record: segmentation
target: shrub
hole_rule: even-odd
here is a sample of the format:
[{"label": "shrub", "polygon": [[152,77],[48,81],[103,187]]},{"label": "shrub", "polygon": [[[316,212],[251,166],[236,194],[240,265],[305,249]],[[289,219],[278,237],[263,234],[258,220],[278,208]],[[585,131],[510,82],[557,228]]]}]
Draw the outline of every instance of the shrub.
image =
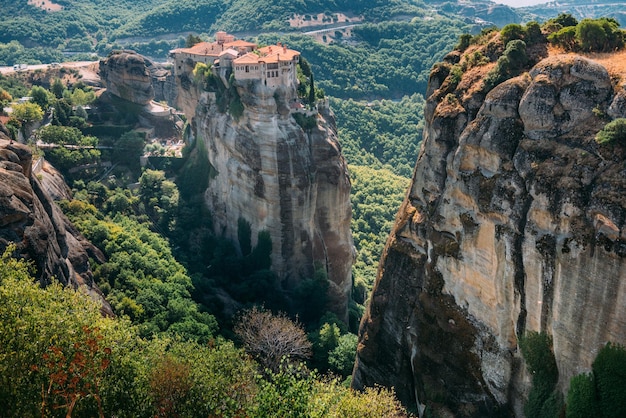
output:
[{"label": "shrub", "polygon": [[571,379],[567,397],[567,403],[566,418],[583,418],[599,416],[597,395],[593,375],[589,374],[581,374]]},{"label": "shrub", "polygon": [[236,89],[237,88],[232,88],[233,93],[233,97],[229,105],[229,112],[235,120],[239,120],[243,114],[244,110],[244,106]]},{"label": "shrub", "polygon": [[525,30],[526,32],[524,39],[527,45],[531,45],[545,41],[544,35],[542,34],[540,25],[536,21],[532,21],[527,23]]},{"label": "shrub", "polygon": [[500,33],[501,39],[505,47],[510,41],[515,40],[523,40],[525,36],[525,31],[523,27],[518,24],[512,23],[504,26]]},{"label": "shrub", "polygon": [[317,126],[317,121],[316,116],[308,116],[298,113],[293,113],[292,115],[297,124],[304,130],[306,131],[310,131],[312,129]]},{"label": "shrub", "polygon": [[465,51],[469,46],[471,42],[472,38],[472,35],[468,34],[462,34],[459,38],[459,42],[455,48],[461,52]]},{"label": "shrub", "polygon": [[479,51],[474,51],[473,53],[466,56],[466,60],[465,63],[467,68],[468,68],[485,65],[485,64],[489,63],[489,59],[483,55],[483,53]]},{"label": "shrub", "polygon": [[337,345],[329,354],[329,363],[333,370],[345,377],[350,375],[353,369],[353,366],[355,361],[358,338],[355,334],[348,333],[340,337]]},{"label": "shrub", "polygon": [[609,123],[601,130],[596,134],[595,139],[598,144],[626,144],[626,118],[618,118]]},{"label": "shrub", "polygon": [[284,314],[275,315],[267,311],[255,307],[241,314],[234,328],[234,332],[242,341],[246,351],[259,361],[262,366],[277,373],[283,360],[291,361],[308,359],[311,355],[311,344],[308,340],[306,334],[300,325],[292,321]]},{"label": "shrub", "polygon": [[532,386],[527,403],[524,407],[524,412],[527,417],[536,417],[555,418],[560,412],[563,405],[563,401],[561,396],[556,389],[556,384],[558,380],[558,371],[555,358],[552,349],[552,339],[548,334],[531,331],[519,339],[519,346],[527,366],[528,371],[532,374]]},{"label": "shrub", "polygon": [[518,74],[528,62],[528,57],[526,51],[526,43],[521,40],[513,40],[508,43],[503,55],[498,60],[496,65],[489,73],[485,79],[485,85],[490,90],[498,84]]},{"label": "shrub", "polygon": [[554,45],[559,46],[563,48],[568,51],[577,50],[579,46],[576,34],[576,27],[564,27],[556,32],[549,35],[548,38],[549,42]]},{"label": "shrub", "polygon": [[579,23],[578,22],[571,14],[567,13],[563,13],[561,14],[555,18],[550,20],[549,22],[552,21],[556,23],[561,25],[562,27],[575,26]]},{"label": "shrub", "polygon": [[587,51],[601,51],[607,41],[607,36],[601,24],[597,20],[587,19],[583,19],[576,28],[576,37],[580,42],[582,50]]},{"label": "shrub", "polygon": [[195,66],[193,70],[194,82],[197,83],[202,82],[209,73],[210,75],[210,67],[203,63],[199,62]]},{"label": "shrub", "polygon": [[459,85],[457,84],[461,81],[463,74],[463,70],[461,66],[457,64],[453,65],[450,71],[449,77],[450,81],[453,85]]},{"label": "shrub", "polygon": [[583,19],[576,27],[576,37],[580,44],[583,51],[607,52],[624,47],[624,34],[619,28],[619,24],[615,19],[609,18],[601,18],[599,19]]},{"label": "shrub", "polygon": [[622,417],[626,416],[626,351],[623,346],[609,343],[601,349],[593,363],[592,368],[594,375],[598,397],[600,400],[600,408],[601,416],[605,418]]}]

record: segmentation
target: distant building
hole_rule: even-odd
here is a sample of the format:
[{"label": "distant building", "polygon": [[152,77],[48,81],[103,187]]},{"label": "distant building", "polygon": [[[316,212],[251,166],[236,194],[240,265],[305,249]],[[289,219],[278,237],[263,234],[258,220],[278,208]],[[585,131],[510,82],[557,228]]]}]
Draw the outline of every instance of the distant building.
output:
[{"label": "distant building", "polygon": [[242,40],[235,40],[234,36],[222,31],[216,33],[215,42],[201,42],[190,48],[181,48],[170,51],[170,55],[174,61],[174,75],[179,75],[186,71],[185,66],[194,67],[198,62],[213,67],[213,71],[226,81],[228,72],[233,71],[236,80],[258,80],[268,87],[277,87],[281,85],[291,85],[295,87],[298,81],[296,68],[300,55],[298,51],[289,49],[280,43],[262,48],[258,48],[256,44]]},{"label": "distant building", "polygon": [[184,71],[185,61],[190,59],[194,64],[200,62],[209,65],[213,65],[225,51],[229,51],[229,54],[235,54],[239,56],[253,51],[257,48],[257,44],[241,40],[235,40],[233,35],[229,35],[225,32],[216,32],[216,42],[201,42],[189,48],[180,48],[170,51],[170,56],[174,61],[175,74],[179,74]]},{"label": "distant building", "polygon": [[269,87],[276,87],[280,85],[297,85],[297,72],[296,68],[300,55],[298,51],[292,50],[279,43],[279,44],[261,48],[252,53],[248,53],[234,60],[232,64],[236,80],[259,80]]}]

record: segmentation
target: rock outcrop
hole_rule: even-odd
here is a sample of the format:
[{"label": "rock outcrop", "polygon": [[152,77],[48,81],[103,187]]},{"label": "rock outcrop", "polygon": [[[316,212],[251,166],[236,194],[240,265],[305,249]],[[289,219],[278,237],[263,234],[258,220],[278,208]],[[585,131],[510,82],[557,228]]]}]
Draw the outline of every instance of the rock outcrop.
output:
[{"label": "rock outcrop", "polygon": [[153,79],[147,65],[152,64],[141,55],[129,50],[112,51],[108,57],[100,61],[99,66],[100,77],[106,85],[107,91],[115,96],[130,102],[141,105],[145,105],[154,99],[155,93],[152,83]]},{"label": "rock outcrop", "polygon": [[4,251],[9,243],[15,243],[17,255],[34,263],[38,280],[44,285],[48,283],[54,278],[64,284],[81,288],[103,303],[102,310],[104,314],[112,314],[111,309],[94,283],[89,264],[90,258],[104,262],[104,255],[78,232],[55,204],[48,190],[52,190],[60,197],[67,197],[69,192],[62,178],[48,165],[36,167],[37,173],[32,172],[32,154],[26,146],[11,141],[0,131],[0,251]]},{"label": "rock outcrop", "polygon": [[[244,110],[238,119],[221,111],[216,93],[202,92],[195,110],[194,123],[197,140],[203,143],[215,173],[205,194],[205,200],[211,212],[215,233],[229,238],[237,245],[237,229],[240,218],[250,223],[254,247],[259,231],[268,231],[272,242],[272,269],[280,279],[285,290],[292,289],[304,279],[313,277],[314,270],[321,267],[326,271],[330,283],[328,308],[347,321],[347,307],[351,286],[351,270],[354,254],[350,225],[351,216],[350,183],[346,165],[338,142],[334,117],[325,103],[309,116],[301,115],[312,124],[304,129],[296,122],[288,106],[295,98],[295,86],[269,88],[254,80],[235,84]],[[187,98],[186,110],[193,101],[193,90],[181,88],[178,100]]]},{"label": "rock outcrop", "polygon": [[358,388],[374,384],[393,386],[404,403],[420,408],[425,405],[456,416],[481,416],[522,415],[521,409],[531,382],[518,347],[518,338],[528,330],[551,334],[559,372],[559,388],[565,392],[572,376],[589,370],[596,354],[607,341],[626,344],[626,178],[626,144],[597,145],[593,137],[607,123],[606,114],[613,118],[626,116],[624,87],[616,87],[604,66],[580,56],[564,55],[543,59],[526,74],[497,85],[483,100],[450,86],[440,67],[432,72],[428,94],[424,138],[411,187],[400,210],[382,258],[376,283],[361,328],[353,385]]}]

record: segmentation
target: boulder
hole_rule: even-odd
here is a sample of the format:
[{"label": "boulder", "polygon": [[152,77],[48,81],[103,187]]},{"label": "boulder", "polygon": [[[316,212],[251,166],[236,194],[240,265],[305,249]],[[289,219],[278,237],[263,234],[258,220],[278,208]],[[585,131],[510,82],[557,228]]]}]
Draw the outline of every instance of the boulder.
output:
[{"label": "boulder", "polygon": [[154,98],[153,79],[145,58],[141,55],[133,51],[122,50],[122,51],[117,50],[110,53],[108,57],[100,61],[99,68],[101,78],[105,84],[108,92],[119,98],[136,104],[143,105],[150,103]]}]

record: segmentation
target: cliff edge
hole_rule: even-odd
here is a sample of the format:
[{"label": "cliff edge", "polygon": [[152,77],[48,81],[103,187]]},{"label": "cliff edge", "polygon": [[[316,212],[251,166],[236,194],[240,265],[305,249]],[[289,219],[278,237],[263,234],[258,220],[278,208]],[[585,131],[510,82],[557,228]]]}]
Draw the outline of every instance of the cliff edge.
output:
[{"label": "cliff edge", "polygon": [[324,100],[313,110],[299,109],[298,116],[293,114],[293,104],[297,102],[295,85],[271,86],[257,80],[235,80],[231,78],[230,87],[209,91],[197,89],[192,85],[181,85],[179,99],[185,101],[183,108],[188,112],[193,109],[193,130],[196,140],[201,142],[212,168],[212,176],[205,194],[205,202],[211,213],[213,229],[217,235],[227,237],[238,247],[238,227],[243,220],[250,225],[252,246],[257,246],[258,232],[267,232],[272,241],[271,270],[278,276],[283,290],[289,292],[322,268],[329,280],[328,309],[347,322],[354,248],[350,228],[351,213],[349,176],[337,137],[334,117]]},{"label": "cliff edge", "polygon": [[559,388],[565,393],[572,376],[589,370],[598,350],[607,342],[626,344],[626,165],[626,142],[600,145],[593,138],[611,119],[626,117],[626,91],[620,80],[624,76],[593,60],[574,54],[538,56],[530,71],[499,84],[486,95],[477,88],[490,66],[467,71],[460,78],[452,71],[461,59],[458,50],[433,70],[429,83],[424,139],[411,184],[384,251],[370,302],[362,322],[352,386],[359,388],[376,384],[394,387],[402,402],[423,412],[425,407],[456,416],[520,416],[531,383],[517,341],[526,331],[540,331],[551,335],[559,373]]},{"label": "cliff edge", "polygon": [[66,285],[81,289],[103,303],[102,310],[104,314],[113,314],[110,307],[95,284],[89,264],[89,258],[104,261],[104,255],[78,232],[55,204],[52,198],[68,198],[69,192],[61,176],[42,159],[35,166],[33,172],[31,152],[26,146],[10,141],[0,124],[0,251],[4,251],[8,244],[15,243],[17,255],[33,262],[36,269],[36,276],[42,285],[48,284],[53,278]]}]

